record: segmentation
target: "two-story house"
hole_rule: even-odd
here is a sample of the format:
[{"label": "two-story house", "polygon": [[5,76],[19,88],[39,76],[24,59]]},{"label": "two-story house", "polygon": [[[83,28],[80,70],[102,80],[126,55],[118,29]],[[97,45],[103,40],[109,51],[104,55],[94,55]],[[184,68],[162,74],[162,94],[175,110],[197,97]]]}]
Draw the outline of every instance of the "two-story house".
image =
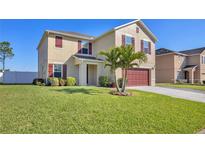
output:
[{"label": "two-story house", "polygon": [[[77,80],[79,85],[98,85],[98,78],[101,76],[108,76],[113,81],[113,77],[111,73],[109,68],[104,68],[104,57],[100,56],[99,52],[103,50],[107,50],[112,47],[115,47],[123,45],[133,45],[136,52],[145,52],[148,58],[147,62],[143,64],[138,68],[135,68],[128,70],[128,86],[147,85],[155,85],[155,46],[156,38],[143,22],[139,20],[136,20],[131,22],[114,28],[98,37],[91,36],[78,33],[74,32],[66,32],[60,31],[46,30],[43,35],[38,46],[38,74],[39,78],[57,77],[61,77],[65,78],[69,76],[75,77]],[[122,77],[122,70],[118,69],[116,72],[118,78]]]},{"label": "two-story house", "polygon": [[204,80],[205,82],[205,47],[201,47],[203,48],[192,49],[183,51],[173,51],[168,49],[162,48],[156,50],[156,82],[161,83],[176,83],[176,82],[181,80],[182,82],[184,81],[190,83],[203,83]]}]

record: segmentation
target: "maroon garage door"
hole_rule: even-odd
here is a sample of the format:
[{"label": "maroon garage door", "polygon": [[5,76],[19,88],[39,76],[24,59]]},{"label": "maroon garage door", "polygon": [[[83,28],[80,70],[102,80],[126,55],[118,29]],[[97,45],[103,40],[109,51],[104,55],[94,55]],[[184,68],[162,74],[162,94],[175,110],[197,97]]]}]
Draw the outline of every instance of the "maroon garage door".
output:
[{"label": "maroon garage door", "polygon": [[138,69],[140,68],[136,69],[136,68],[134,69],[129,69],[127,72],[127,77],[128,81],[127,86],[145,86],[149,85],[149,70],[147,69]]}]

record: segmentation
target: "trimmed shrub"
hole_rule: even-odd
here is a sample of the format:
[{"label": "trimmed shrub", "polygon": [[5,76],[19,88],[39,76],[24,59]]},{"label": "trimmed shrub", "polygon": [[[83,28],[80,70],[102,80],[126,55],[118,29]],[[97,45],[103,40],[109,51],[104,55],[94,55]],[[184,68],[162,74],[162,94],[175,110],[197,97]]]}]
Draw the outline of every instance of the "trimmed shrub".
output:
[{"label": "trimmed shrub", "polygon": [[34,86],[35,85],[39,85],[40,82],[41,84],[46,82],[45,81],[45,80],[41,78],[35,78],[33,81]]},{"label": "trimmed shrub", "polygon": [[59,85],[61,86],[65,86],[66,84],[66,80],[65,80],[61,78],[59,78]]},{"label": "trimmed shrub", "polygon": [[41,86],[45,86],[45,83],[37,82],[36,85]]},{"label": "trimmed shrub", "polygon": [[76,78],[74,77],[68,77],[66,81],[66,85],[69,86],[75,86],[76,84]]},{"label": "trimmed shrub", "polygon": [[54,77],[50,77],[52,78],[48,78],[47,81],[47,85],[50,86],[59,86],[59,79]]},{"label": "trimmed shrub", "polygon": [[202,83],[205,84],[205,80],[203,80]]},{"label": "trimmed shrub", "polygon": [[102,87],[109,87],[110,83],[108,77],[109,76],[100,76],[99,79],[99,85]]},{"label": "trimmed shrub", "polygon": [[[120,88],[122,88],[122,84],[123,80],[122,78],[119,78],[117,81],[119,85]],[[127,78],[126,80],[126,84],[128,82]]]}]

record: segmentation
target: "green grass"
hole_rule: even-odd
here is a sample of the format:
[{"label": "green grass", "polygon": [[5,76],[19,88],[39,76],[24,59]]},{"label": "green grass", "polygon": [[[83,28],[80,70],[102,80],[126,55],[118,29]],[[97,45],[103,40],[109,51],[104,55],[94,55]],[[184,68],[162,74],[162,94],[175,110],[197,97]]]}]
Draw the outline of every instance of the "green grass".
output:
[{"label": "green grass", "polygon": [[180,84],[166,83],[161,83],[157,84],[157,86],[166,87],[181,88],[185,88],[189,89],[200,90],[205,91],[205,85],[198,85],[184,84]]},{"label": "green grass", "polygon": [[93,87],[43,87],[28,85],[0,85],[0,133],[83,133],[118,133],[195,133],[205,127],[205,104],[201,103],[184,100],[156,94],[137,91],[132,91],[134,96],[127,97],[119,96],[109,95],[110,89]]}]

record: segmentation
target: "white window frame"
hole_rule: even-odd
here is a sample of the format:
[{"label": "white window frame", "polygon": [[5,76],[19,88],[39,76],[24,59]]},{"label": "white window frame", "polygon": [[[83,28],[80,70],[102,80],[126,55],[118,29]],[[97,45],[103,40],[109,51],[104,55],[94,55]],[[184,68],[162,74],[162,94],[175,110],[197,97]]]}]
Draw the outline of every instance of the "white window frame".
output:
[{"label": "white window frame", "polygon": [[[81,54],[85,55],[89,55],[89,41],[82,40],[81,43]],[[83,42],[86,42],[87,44],[87,50],[88,52],[87,53],[83,53]]]},{"label": "white window frame", "polygon": [[55,77],[54,73],[55,75],[55,65],[61,65],[61,79],[63,76],[63,65],[61,64],[53,64],[53,77]]}]

